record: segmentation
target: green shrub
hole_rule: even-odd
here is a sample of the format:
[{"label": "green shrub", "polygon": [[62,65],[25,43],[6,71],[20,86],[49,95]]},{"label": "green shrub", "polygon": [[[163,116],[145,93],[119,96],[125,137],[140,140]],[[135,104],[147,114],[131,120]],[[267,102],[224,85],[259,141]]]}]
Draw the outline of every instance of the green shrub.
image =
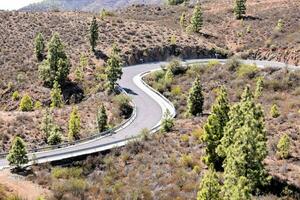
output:
[{"label": "green shrub", "polygon": [[280,32],[284,31],[283,30],[284,23],[282,19],[279,19],[276,26],[276,30]]},{"label": "green shrub", "polygon": [[110,11],[103,9],[100,11],[100,17],[102,20],[106,17],[109,17],[114,16],[114,13]]},{"label": "green shrub", "polygon": [[189,141],[189,136],[185,134],[180,136],[180,140],[185,143],[188,143]]},{"label": "green shrub", "polygon": [[218,60],[210,60],[207,65],[209,69],[210,68],[211,68],[221,64]]},{"label": "green shrub", "polygon": [[195,165],[193,168],[193,172],[197,173],[195,174],[200,174],[201,170],[201,167],[199,165]]},{"label": "green shrub", "polygon": [[187,154],[183,155],[182,155],[180,159],[180,161],[181,165],[185,167],[192,168],[194,167],[194,164],[193,159],[191,155],[185,155]]},{"label": "green shrub", "polygon": [[118,106],[120,115],[126,117],[124,118],[129,118],[133,110],[133,108],[131,104],[130,105],[131,100],[129,96],[122,94],[115,96],[113,100],[117,105]]},{"label": "green shrub", "polygon": [[12,96],[12,100],[15,101],[20,99],[20,95],[18,91],[15,91]]},{"label": "green shrub", "polygon": [[196,140],[201,141],[201,139],[203,135],[203,129],[201,128],[197,128],[199,129],[196,129],[192,131],[192,135]]},{"label": "green shrub", "polygon": [[54,126],[51,131],[50,134],[50,135],[47,139],[47,143],[50,145],[56,145],[61,143],[62,139],[62,135],[59,128],[60,127]]},{"label": "green shrub", "polygon": [[151,137],[150,132],[147,128],[143,128],[145,129],[142,129],[141,133],[141,137],[143,141],[146,141],[150,139]]},{"label": "green shrub", "polygon": [[24,112],[31,111],[33,110],[33,103],[31,97],[27,94],[25,94],[21,100],[19,107],[20,110]]},{"label": "green shrub", "polygon": [[276,118],[280,116],[280,112],[277,105],[276,104],[273,104],[272,108],[271,106],[271,110],[270,113],[273,118]]},{"label": "green shrub", "polygon": [[151,76],[154,80],[156,82],[157,82],[165,77],[165,71],[164,70],[161,70],[153,72]]},{"label": "green shrub", "polygon": [[289,157],[290,151],[290,139],[288,135],[286,134],[284,134],[280,139],[277,145],[277,154],[280,158],[285,159]]},{"label": "green shrub", "polygon": [[226,62],[226,64],[227,66],[230,71],[235,71],[240,68],[241,64],[242,65],[240,61],[239,62],[238,58],[234,57],[230,59]]},{"label": "green shrub", "polygon": [[173,96],[178,96],[182,94],[182,91],[180,86],[178,85],[176,86],[174,86],[171,90],[172,97]]},{"label": "green shrub", "polygon": [[167,67],[167,71],[169,71],[173,74],[171,75],[175,75],[184,74],[186,72],[187,68],[182,65],[181,60],[180,60],[176,58],[175,58],[171,60],[166,67]]},{"label": "green shrub", "polygon": [[71,179],[67,182],[67,184],[69,187],[69,191],[74,195],[78,197],[82,195],[86,189],[87,188],[87,184],[86,180],[83,179],[73,178]]},{"label": "green shrub", "polygon": [[42,103],[40,101],[36,101],[34,105],[34,110],[38,110],[42,108]]},{"label": "green shrub", "polygon": [[74,167],[68,168],[57,167],[53,168],[51,173],[52,177],[56,178],[57,179],[64,179],[79,178],[81,177],[83,172],[82,168],[78,168]]},{"label": "green shrub", "polygon": [[238,69],[237,73],[239,77],[243,77],[254,78],[258,71],[259,70],[257,66],[255,65],[242,64]]}]

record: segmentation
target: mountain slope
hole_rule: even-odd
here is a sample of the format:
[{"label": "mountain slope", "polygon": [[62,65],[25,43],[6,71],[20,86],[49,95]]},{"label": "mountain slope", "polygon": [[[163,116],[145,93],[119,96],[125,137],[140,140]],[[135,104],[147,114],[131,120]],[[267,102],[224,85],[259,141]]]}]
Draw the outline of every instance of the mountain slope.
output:
[{"label": "mountain slope", "polygon": [[123,8],[129,6],[133,4],[162,4],[166,1],[164,0],[44,0],[43,2],[31,4],[27,6],[20,9],[22,11],[44,11],[55,10],[72,11],[76,10],[85,11],[94,11],[94,12],[98,11],[102,9],[112,9]]}]

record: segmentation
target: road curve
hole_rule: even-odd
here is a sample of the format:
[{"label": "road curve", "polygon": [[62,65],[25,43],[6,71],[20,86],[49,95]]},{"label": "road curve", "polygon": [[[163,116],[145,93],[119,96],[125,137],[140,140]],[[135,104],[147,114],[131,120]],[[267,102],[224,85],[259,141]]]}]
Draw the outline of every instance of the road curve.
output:
[{"label": "road curve", "polygon": [[[117,130],[115,134],[101,138],[98,138],[71,146],[63,148],[34,153],[35,163],[41,163],[50,162],[78,156],[85,155],[110,149],[118,146],[122,146],[126,144],[128,140],[139,135],[140,131],[144,128],[155,131],[159,128],[160,123],[163,113],[166,109],[171,110],[172,115],[175,116],[175,111],[173,105],[168,100],[148,86],[143,82],[141,77],[147,72],[154,70],[160,69],[161,65],[166,64],[166,62],[155,62],[157,63],[152,63],[136,65],[123,68],[123,75],[121,80],[119,81],[119,85],[125,90],[132,99],[136,106],[136,116],[132,122],[124,128]],[[250,64],[256,64],[260,67],[275,67],[280,68],[287,67],[292,70],[296,70],[297,66],[285,65],[287,64],[271,61],[245,60],[243,62]],[[207,63],[210,59],[198,59],[194,60],[187,60],[186,63],[200,62]],[[8,163],[6,159],[0,159],[0,169],[3,168],[8,167]],[[226,60],[218,60],[222,63],[226,62]],[[32,158],[33,154],[29,154],[29,157]]]}]

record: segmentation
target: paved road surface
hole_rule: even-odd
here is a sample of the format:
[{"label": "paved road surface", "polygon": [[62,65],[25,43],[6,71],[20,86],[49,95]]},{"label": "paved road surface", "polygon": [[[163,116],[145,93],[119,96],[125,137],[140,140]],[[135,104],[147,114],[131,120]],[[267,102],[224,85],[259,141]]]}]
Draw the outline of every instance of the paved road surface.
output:
[{"label": "paved road surface", "polygon": [[[64,159],[81,155],[85,155],[113,148],[113,147],[125,145],[127,141],[121,141],[138,135],[143,128],[148,128],[149,130],[160,122],[164,109],[161,103],[168,104],[163,98],[159,96],[141,83],[139,74],[152,70],[160,68],[161,64],[167,64],[164,62],[156,62],[158,63],[153,63],[130,66],[123,69],[123,77],[119,82],[120,86],[124,88],[135,103],[137,108],[136,117],[133,122],[123,129],[116,132],[116,134],[102,138],[94,139],[90,141],[59,149],[35,153],[36,162],[40,163]],[[242,62],[251,63],[255,63],[260,67],[266,66],[271,67],[286,67],[287,64],[270,61],[252,61],[248,60]],[[8,166],[6,159],[0,159],[0,169]],[[198,62],[208,62],[208,59],[199,59],[195,60],[188,60],[187,63]],[[287,66],[293,70],[297,68],[294,66]],[[220,60],[220,62],[224,62],[227,60]],[[29,155],[30,158],[33,155]]]}]

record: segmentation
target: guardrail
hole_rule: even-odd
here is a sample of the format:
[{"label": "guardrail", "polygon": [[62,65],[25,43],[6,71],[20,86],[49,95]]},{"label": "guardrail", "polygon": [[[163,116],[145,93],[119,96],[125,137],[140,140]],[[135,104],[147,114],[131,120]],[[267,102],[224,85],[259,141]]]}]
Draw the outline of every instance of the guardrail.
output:
[{"label": "guardrail", "polygon": [[[124,121],[120,124],[111,129],[98,133],[92,135],[75,141],[67,142],[56,145],[50,145],[43,147],[36,148],[30,149],[26,152],[31,153],[33,153],[47,151],[63,148],[70,147],[68,146],[73,146],[77,144],[79,144],[90,141],[97,138],[100,139],[108,136],[113,134],[116,131],[125,127],[123,126],[129,123],[129,124],[135,119],[136,115],[136,111],[137,109],[135,104],[132,100],[131,103],[130,101],[132,108],[133,106],[133,111],[131,115],[128,119]],[[128,95],[126,91],[121,87],[118,84],[117,86],[117,90],[119,90],[119,92],[123,93],[126,95]],[[8,154],[8,152],[4,152],[6,153],[0,153],[0,158],[5,158]]]}]

